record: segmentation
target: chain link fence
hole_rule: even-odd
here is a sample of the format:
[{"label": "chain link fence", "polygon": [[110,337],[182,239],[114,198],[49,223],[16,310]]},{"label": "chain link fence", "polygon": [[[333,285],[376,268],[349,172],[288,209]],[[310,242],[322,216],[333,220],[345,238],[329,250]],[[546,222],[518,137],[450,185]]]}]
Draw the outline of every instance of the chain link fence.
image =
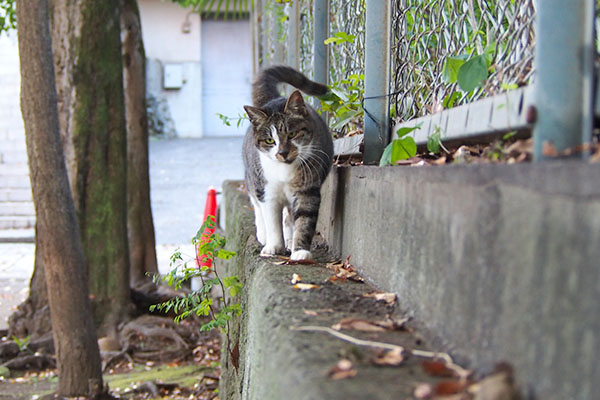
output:
[{"label": "chain link fence", "polygon": [[310,77],[313,75],[314,55],[313,47],[314,45],[314,36],[313,27],[314,15],[313,17],[314,7],[313,0],[302,0],[299,5],[300,23],[299,58],[299,66],[301,71],[306,75]]},{"label": "chain link fence", "polygon": [[[338,82],[353,74],[364,74],[365,4],[365,0],[330,0],[330,36],[336,40],[328,44],[329,52],[330,82]],[[262,66],[286,62],[289,51],[294,51],[286,43],[290,21],[292,2],[288,1],[279,2],[273,1],[265,1],[259,21],[261,36],[259,62]],[[298,2],[299,10],[299,29],[300,33],[299,56],[299,69],[308,76],[312,76],[314,61],[314,39],[313,24],[314,0],[293,0]]]},{"label": "chain link fence", "polygon": [[[405,121],[533,83],[536,0],[392,0],[391,33],[391,54],[392,66],[390,88],[390,113],[399,121]],[[364,87],[365,23],[366,0],[330,0],[328,53],[329,57],[329,84],[335,86],[343,92],[351,76],[358,76],[359,92]],[[286,42],[290,21],[292,2],[264,1],[259,19],[260,39],[259,64],[263,66],[287,62],[288,51],[294,51]],[[314,0],[295,0],[299,8],[299,69],[308,76],[312,76],[314,61],[314,41],[313,24]],[[485,64],[486,75],[475,88],[463,87],[461,80],[461,69],[468,69],[470,63]],[[341,115],[335,115],[334,119],[342,120]]]},{"label": "chain link fence", "polygon": [[[536,12],[536,2],[531,0],[394,0],[392,10],[392,61],[391,104],[392,114],[400,121],[408,120],[532,83],[534,76],[534,20]],[[480,68],[479,76],[481,84],[471,89],[469,79],[477,81],[477,63]]]},{"label": "chain link fence", "polygon": [[329,43],[329,52],[330,82],[338,82],[346,79],[350,76],[356,74],[360,75],[364,74],[365,68],[364,64],[365,46],[365,12],[366,4],[365,0],[330,0],[330,36],[337,41]]}]

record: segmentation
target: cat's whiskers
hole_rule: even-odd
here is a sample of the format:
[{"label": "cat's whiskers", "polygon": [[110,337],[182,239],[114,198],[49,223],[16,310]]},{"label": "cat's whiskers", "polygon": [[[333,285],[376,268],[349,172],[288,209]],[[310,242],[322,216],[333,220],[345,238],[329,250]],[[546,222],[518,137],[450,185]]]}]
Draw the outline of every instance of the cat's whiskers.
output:
[{"label": "cat's whiskers", "polygon": [[299,158],[302,167],[302,171],[304,179],[304,181],[307,181],[308,176],[310,173],[310,180],[311,182],[314,178],[312,164],[310,163],[310,159],[304,157],[306,156],[302,154],[300,154],[298,158]]},{"label": "cat's whiskers", "polygon": [[308,159],[312,161],[315,160],[318,164],[316,165],[312,164],[313,167],[317,169],[315,171],[320,177],[323,173],[325,175],[328,173],[330,166],[327,160],[319,157],[318,152],[322,153],[327,157],[327,153],[321,150],[316,148],[312,144],[308,144],[306,151],[307,155],[313,153],[314,156]]}]

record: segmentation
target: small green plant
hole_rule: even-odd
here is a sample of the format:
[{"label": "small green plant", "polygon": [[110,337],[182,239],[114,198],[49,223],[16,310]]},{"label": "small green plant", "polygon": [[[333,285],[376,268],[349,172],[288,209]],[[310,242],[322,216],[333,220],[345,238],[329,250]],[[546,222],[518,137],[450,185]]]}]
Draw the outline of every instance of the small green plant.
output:
[{"label": "small green plant", "polygon": [[30,336],[25,336],[27,337],[23,338],[22,339],[15,336],[13,336],[13,340],[17,345],[19,347],[19,351],[24,351],[28,349],[28,346],[30,342],[31,338]]},{"label": "small green plant", "polygon": [[[364,96],[364,74],[353,73],[348,76],[344,79],[340,79],[330,84],[330,92],[323,96],[319,97],[322,111],[330,113],[332,120],[330,125],[331,129],[343,133],[362,127],[364,112],[362,107],[362,103]],[[356,35],[343,32],[338,32],[325,40],[323,44],[335,46],[355,45]],[[344,69],[339,74],[344,74]]]},{"label": "small green plant", "polygon": [[383,166],[395,163],[396,161],[408,159],[414,157],[417,151],[417,146],[414,138],[407,135],[423,126],[421,123],[413,127],[404,127],[399,129],[396,133],[398,137],[388,144],[383,153],[380,160],[380,166]]},{"label": "small green plant", "polygon": [[440,127],[436,125],[434,128],[433,133],[428,137],[427,146],[428,151],[434,154],[439,154],[442,148],[447,154],[450,151],[444,146],[442,142],[441,137],[442,132]]},{"label": "small green plant", "polygon": [[362,125],[362,120],[364,113],[362,106],[362,100],[364,96],[364,74],[352,74],[347,79],[343,79],[330,85],[330,91],[326,94],[319,97],[322,111],[331,113],[333,120],[330,126],[332,130],[341,130],[346,127],[350,128]]},{"label": "small green plant", "polygon": [[[176,251],[171,257],[171,271],[164,276],[154,275],[154,283],[165,282],[171,287],[179,289],[189,280],[195,277],[199,277],[203,283],[201,288],[186,295],[173,298],[165,302],[150,306],[150,311],[158,310],[166,313],[172,310],[176,315],[174,319],[177,323],[192,315],[209,317],[209,321],[201,326],[201,330],[206,331],[217,328],[227,335],[229,334],[229,322],[235,316],[241,315],[241,305],[233,301],[242,291],[242,284],[237,276],[220,277],[215,269],[210,267],[207,263],[211,265],[215,258],[226,260],[234,256],[235,252],[224,249],[226,238],[214,232],[215,224],[215,217],[209,216],[193,239],[196,252],[195,265],[190,268],[184,260],[180,251]],[[217,298],[217,304],[214,304],[211,295],[212,287],[220,287],[223,296]],[[215,277],[211,279],[211,273]]]},{"label": "small green plant", "polygon": [[237,117],[231,117],[220,113],[216,113],[216,114],[225,126],[232,126],[232,123],[236,122],[236,127],[239,128],[245,120],[249,120],[249,119],[246,113],[238,113]]}]

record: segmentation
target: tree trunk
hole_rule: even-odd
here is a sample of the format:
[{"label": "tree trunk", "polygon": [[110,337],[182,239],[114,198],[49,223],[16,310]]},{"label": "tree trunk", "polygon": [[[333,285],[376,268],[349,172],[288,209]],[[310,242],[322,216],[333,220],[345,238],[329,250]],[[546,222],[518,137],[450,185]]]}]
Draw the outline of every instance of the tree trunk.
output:
[{"label": "tree trunk", "polygon": [[69,187],[69,183],[60,140],[56,93],[48,19],[48,1],[30,0],[18,0],[17,12],[19,27],[18,34],[21,63],[21,103],[24,120],[31,181],[36,214],[40,252],[45,267],[49,306],[52,314],[53,331],[59,371],[59,395],[67,397],[97,395],[102,387],[102,379],[99,354],[88,295],[83,253],[77,227],[77,218]]},{"label": "tree trunk", "polygon": [[127,233],[127,169],[125,110],[123,88],[123,71],[120,34],[120,0],[97,1],[93,0],[53,0],[52,21],[52,34],[59,106],[59,118],[74,202],[78,217],[84,251],[87,261],[87,270],[95,320],[101,336],[109,334],[114,335],[119,322],[128,318],[130,313],[129,256]]},{"label": "tree trunk", "polygon": [[130,271],[131,286],[136,289],[153,287],[152,282],[145,273],[158,273],[156,254],[155,235],[150,200],[150,189],[148,143],[148,125],[145,96],[145,53],[142,39],[141,24],[138,6],[136,0],[123,0],[123,8],[121,16],[121,26],[123,50],[124,83],[127,129],[127,165],[128,169],[127,186],[129,255],[131,264]]}]

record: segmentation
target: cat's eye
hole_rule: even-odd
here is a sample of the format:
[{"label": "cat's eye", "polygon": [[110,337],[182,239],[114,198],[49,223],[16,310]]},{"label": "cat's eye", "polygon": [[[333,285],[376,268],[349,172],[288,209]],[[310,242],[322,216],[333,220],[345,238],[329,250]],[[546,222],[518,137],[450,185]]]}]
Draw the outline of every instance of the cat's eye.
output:
[{"label": "cat's eye", "polygon": [[267,138],[264,140],[266,144],[271,145],[275,143],[274,139],[272,138]]},{"label": "cat's eye", "polygon": [[290,139],[292,139],[298,135],[298,132],[296,131],[294,132],[290,132],[288,135]]}]

